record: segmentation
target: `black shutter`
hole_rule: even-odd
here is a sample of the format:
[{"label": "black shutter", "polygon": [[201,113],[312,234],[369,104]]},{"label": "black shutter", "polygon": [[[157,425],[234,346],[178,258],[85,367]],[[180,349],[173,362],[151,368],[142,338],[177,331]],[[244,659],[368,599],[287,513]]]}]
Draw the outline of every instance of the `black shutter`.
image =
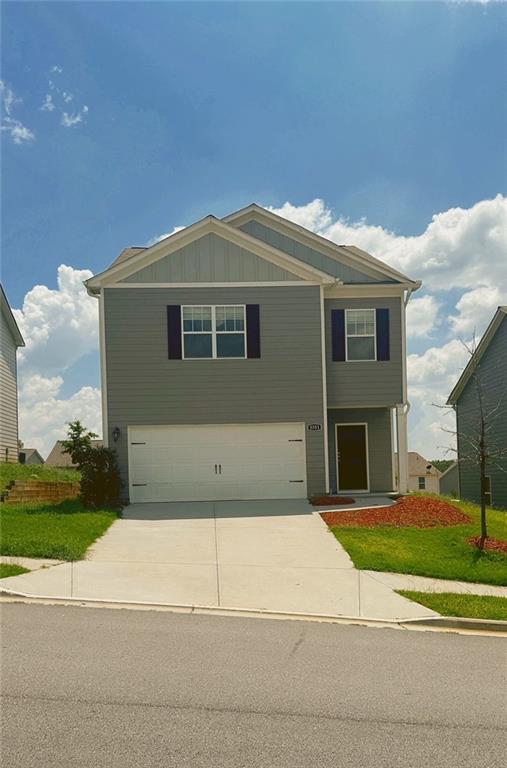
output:
[{"label": "black shutter", "polygon": [[345,361],[345,311],[342,309],[333,309],[331,313],[332,341],[332,361]]},{"label": "black shutter", "polygon": [[376,336],[377,358],[378,361],[386,361],[390,359],[389,309],[385,308],[378,308],[376,311]]},{"label": "black shutter", "polygon": [[260,309],[258,304],[248,304],[246,307],[246,332],[247,354],[247,358],[261,358],[260,345]]},{"label": "black shutter", "polygon": [[168,344],[168,359],[182,359],[181,325],[181,305],[167,305],[167,312]]}]

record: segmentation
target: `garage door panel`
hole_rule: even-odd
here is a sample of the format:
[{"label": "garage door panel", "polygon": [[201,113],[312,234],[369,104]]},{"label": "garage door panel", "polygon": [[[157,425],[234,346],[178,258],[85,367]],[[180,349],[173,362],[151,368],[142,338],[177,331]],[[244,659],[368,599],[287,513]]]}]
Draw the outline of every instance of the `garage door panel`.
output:
[{"label": "garage door panel", "polygon": [[301,498],[306,496],[305,426],[301,423],[267,424],[152,427],[133,427],[129,429],[130,501],[174,501],[271,498]]}]

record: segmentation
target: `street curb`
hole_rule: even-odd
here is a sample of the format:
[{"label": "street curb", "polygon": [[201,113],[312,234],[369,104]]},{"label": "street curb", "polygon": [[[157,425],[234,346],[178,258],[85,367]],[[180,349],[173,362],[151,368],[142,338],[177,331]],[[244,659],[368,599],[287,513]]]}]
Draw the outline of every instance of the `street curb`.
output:
[{"label": "street curb", "polygon": [[10,590],[0,587],[0,598],[7,598],[2,602],[21,602],[88,607],[147,610],[153,610],[200,615],[213,615],[247,617],[268,619],[310,621],[326,623],[349,624],[390,628],[442,631],[463,631],[497,633],[507,636],[507,621],[500,621],[439,616],[410,619],[386,619],[369,617],[267,610],[259,609],[168,603],[75,597],[34,595]]}]

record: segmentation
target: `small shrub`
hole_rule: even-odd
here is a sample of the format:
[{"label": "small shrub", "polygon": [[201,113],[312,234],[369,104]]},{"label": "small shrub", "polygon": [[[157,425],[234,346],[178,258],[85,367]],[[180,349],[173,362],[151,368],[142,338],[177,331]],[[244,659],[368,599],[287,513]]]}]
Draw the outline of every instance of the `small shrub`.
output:
[{"label": "small shrub", "polygon": [[119,502],[121,487],[121,482],[117,462],[116,451],[103,447],[97,447],[86,453],[84,460],[80,467],[81,473],[81,496],[84,503],[90,507],[116,506]]}]

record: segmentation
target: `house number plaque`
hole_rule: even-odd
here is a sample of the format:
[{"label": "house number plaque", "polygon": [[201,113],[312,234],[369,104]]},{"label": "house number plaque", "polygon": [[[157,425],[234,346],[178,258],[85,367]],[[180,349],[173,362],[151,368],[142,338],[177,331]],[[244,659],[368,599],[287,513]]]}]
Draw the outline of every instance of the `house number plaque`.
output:
[{"label": "house number plaque", "polygon": [[313,423],[308,425],[308,430],[311,431],[321,431],[322,427],[322,425],[318,423]]}]

